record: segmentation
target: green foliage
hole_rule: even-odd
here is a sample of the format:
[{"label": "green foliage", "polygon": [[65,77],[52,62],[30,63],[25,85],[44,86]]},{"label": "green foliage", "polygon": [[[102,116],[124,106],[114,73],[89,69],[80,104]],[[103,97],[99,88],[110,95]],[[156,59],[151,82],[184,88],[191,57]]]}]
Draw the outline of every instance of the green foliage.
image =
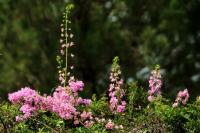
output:
[{"label": "green foliage", "polygon": [[138,87],[136,82],[133,82],[129,83],[126,87],[127,98],[128,102],[127,109],[130,115],[134,115],[135,113],[133,112],[139,111],[146,107],[147,103],[148,103],[147,98],[147,94],[144,90],[143,88],[139,87]]},{"label": "green foliage", "polygon": [[10,128],[13,128],[16,123],[15,120],[15,116],[19,114],[20,113],[18,109],[20,108],[14,105],[10,105],[9,103],[4,102],[0,104],[0,131],[4,132],[8,132]]},{"label": "green foliage", "polygon": [[[176,132],[180,133],[185,132],[194,132],[196,133],[200,131],[199,128],[200,128],[198,119],[200,118],[200,114],[199,105],[195,102],[186,106],[180,106],[176,108],[172,108],[172,105],[168,100],[161,98],[156,99],[153,103],[149,104],[145,110],[144,109],[145,114],[140,116],[137,118],[137,122],[140,124],[138,126],[149,130],[153,132],[155,132],[155,128],[157,131],[164,132]],[[145,125],[148,125],[148,127],[143,126]],[[145,123],[144,121],[145,119]]]},{"label": "green foliage", "polygon": [[93,117],[104,118],[107,120],[111,118],[116,125],[123,125],[123,130],[116,129],[110,130],[105,129],[105,123],[100,123],[96,122],[92,127],[86,128],[81,125],[75,126],[67,121],[61,119],[56,115],[49,112],[40,111],[40,112],[30,119],[22,122],[15,122],[15,116],[19,114],[19,107],[11,105],[5,102],[0,104],[0,131],[5,131],[6,130],[12,132],[36,132],[40,133],[53,132],[59,132],[80,133],[89,133],[93,132],[95,133],[118,132],[136,132],[140,133],[144,132],[153,133],[170,133],[175,132],[180,133],[184,132],[193,133],[198,133],[200,130],[200,104],[199,100],[195,101],[184,106],[182,105],[175,108],[172,107],[172,102],[169,100],[161,96],[156,97],[150,104],[147,100],[147,93],[140,87],[135,83],[133,82],[126,85],[126,96],[127,106],[125,112],[121,114],[112,114],[108,107],[108,103],[107,98],[103,96],[101,99],[97,99],[95,95],[93,95],[92,100],[92,104],[86,109],[92,111]]},{"label": "green foliage", "polygon": [[117,57],[114,57],[112,64],[112,71],[116,71],[120,70],[119,61],[119,57],[115,56]]},{"label": "green foliage", "polygon": [[97,101],[96,95],[93,95],[92,98],[92,103],[90,107],[94,114],[96,115],[100,115],[105,116],[107,114],[112,113],[109,111],[107,99],[105,96],[98,100]]},{"label": "green foliage", "polygon": [[107,133],[106,129],[101,125],[99,124],[97,124],[95,125],[90,128],[88,128],[80,127],[68,130],[69,133]]}]

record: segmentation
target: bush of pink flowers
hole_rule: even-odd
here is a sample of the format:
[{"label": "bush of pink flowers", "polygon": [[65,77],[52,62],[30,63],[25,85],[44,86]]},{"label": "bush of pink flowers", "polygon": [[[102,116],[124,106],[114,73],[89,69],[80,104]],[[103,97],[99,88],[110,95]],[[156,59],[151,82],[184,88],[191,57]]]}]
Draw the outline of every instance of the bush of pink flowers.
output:
[{"label": "bush of pink flowers", "polygon": [[[158,65],[152,70],[148,81],[150,89],[146,92],[135,84],[128,84],[124,85],[124,81],[121,77],[121,73],[118,57],[114,57],[109,78],[110,80],[109,88],[107,90],[108,94],[109,95],[98,100],[94,97],[91,99],[87,99],[80,96],[79,92],[84,91],[84,82],[80,80],[76,80],[74,76],[70,73],[73,69],[75,67],[71,64],[68,71],[68,54],[72,59],[75,55],[69,52],[70,47],[75,46],[72,41],[73,36],[68,28],[70,22],[68,19],[69,11],[72,7],[71,5],[66,7],[66,11],[64,14],[64,22],[61,26],[61,35],[60,43],[61,45],[60,54],[57,58],[58,66],[59,84],[51,95],[42,95],[38,92],[28,87],[25,87],[15,92],[7,94],[9,101],[14,105],[18,105],[20,113],[15,116],[15,120],[18,125],[19,132],[21,130],[26,131],[29,127],[24,127],[19,123],[27,122],[30,127],[28,122],[31,118],[44,119],[39,117],[41,113],[47,112],[56,115],[57,122],[52,123],[49,124],[59,128],[55,130],[47,125],[39,121],[41,123],[52,132],[67,132],[62,129],[71,128],[69,132],[101,132],[105,133],[113,130],[113,132],[164,132],[169,131],[176,132],[195,131],[200,131],[200,122],[194,123],[200,119],[200,111],[194,110],[200,108],[200,96],[197,97],[197,101],[193,104],[187,104],[189,97],[189,93],[187,89],[178,92],[176,99],[172,106],[170,101],[163,98],[161,96],[161,89],[163,83],[160,68]],[[180,108],[175,108],[182,104],[186,106],[180,106]],[[161,98],[155,101],[156,97],[161,97]],[[60,123],[64,123],[62,128],[61,128]],[[197,128],[194,131],[193,127]],[[2,121],[1,116],[0,119]],[[42,126],[41,130],[43,130]]]},{"label": "bush of pink flowers", "polygon": [[[92,103],[92,99],[85,99],[79,96],[79,92],[84,90],[84,85],[83,81],[75,80],[74,76],[71,75],[70,70],[68,70],[68,57],[69,51],[68,53],[69,48],[75,44],[71,41],[74,36],[70,32],[67,26],[71,23],[68,19],[69,11],[73,6],[68,6],[65,13],[63,22],[64,22],[61,26],[61,37],[60,41],[61,45],[60,54],[61,55],[57,56],[59,78],[60,84],[55,90],[52,95],[41,95],[36,91],[28,87],[22,88],[22,89],[8,95],[8,98],[12,104],[16,105],[16,104],[20,105],[20,110],[22,114],[15,117],[17,122],[25,121],[33,117],[38,115],[40,111],[44,111],[54,113],[62,119],[68,121],[72,121],[74,126],[82,125],[87,128],[90,128],[95,122],[93,115],[89,107]],[[123,84],[123,80],[118,78],[121,73],[118,63],[118,59],[117,56],[114,60],[111,72],[110,78],[111,82],[109,90],[109,95],[110,99],[109,103],[110,109],[114,112],[120,112],[118,113],[124,112],[126,104],[125,100],[120,100],[125,98],[125,93],[122,88]],[[113,122],[109,119],[108,124],[104,123],[106,129],[111,129],[115,126]],[[75,67],[72,64],[70,68],[71,70]],[[70,53],[72,59],[75,55]]]},{"label": "bush of pink flowers", "polygon": [[[69,11],[72,7],[71,5],[66,7],[66,10],[64,18],[64,22],[61,26],[61,39],[60,41],[61,45],[60,56],[57,57],[59,72],[59,77],[60,83],[61,85],[56,88],[52,95],[45,96],[39,95],[36,91],[31,89],[28,87],[23,88],[20,90],[16,92],[12,93],[9,94],[8,99],[14,104],[18,104],[21,106],[20,111],[24,114],[16,116],[16,121],[20,121],[25,120],[31,117],[32,116],[37,115],[38,111],[42,110],[43,111],[48,111],[56,114],[61,118],[65,120],[70,120],[74,121],[74,125],[79,125],[77,124],[81,123],[86,127],[91,127],[93,124],[93,119],[92,112],[86,110],[86,108],[80,111],[78,108],[80,106],[88,106],[93,102],[89,99],[85,99],[79,96],[78,92],[83,91],[84,87],[84,83],[81,81],[75,80],[74,76],[70,76],[70,72],[68,72],[67,67],[67,63],[68,49],[73,46],[73,42],[67,42],[68,38],[72,38],[73,34],[69,33],[67,25],[71,22],[68,19]],[[65,59],[65,66],[63,63],[63,56]],[[71,54],[72,59],[73,58],[74,54]],[[68,77],[70,79],[67,81]],[[70,68],[73,69],[73,67]]]},{"label": "bush of pink flowers", "polygon": [[[92,103],[90,99],[82,99],[84,98],[78,96],[78,91],[82,91],[84,86],[83,82],[81,81],[74,81],[70,80],[69,82],[69,86],[65,88],[60,86],[56,88],[56,89],[52,96],[43,96],[39,95],[36,91],[31,89],[27,87],[20,90],[16,92],[9,94],[9,100],[14,104],[20,104],[21,106],[20,111],[24,114],[21,116],[16,116],[16,121],[27,119],[32,116],[36,114],[38,110],[49,111],[55,113],[62,118],[66,120],[75,120],[77,124],[77,122],[79,115],[84,117],[84,113],[90,114],[90,117],[87,118],[92,121],[92,116],[91,112],[80,112],[77,110],[77,106],[81,105],[88,106]],[[80,119],[83,120],[87,120],[85,119]]]}]

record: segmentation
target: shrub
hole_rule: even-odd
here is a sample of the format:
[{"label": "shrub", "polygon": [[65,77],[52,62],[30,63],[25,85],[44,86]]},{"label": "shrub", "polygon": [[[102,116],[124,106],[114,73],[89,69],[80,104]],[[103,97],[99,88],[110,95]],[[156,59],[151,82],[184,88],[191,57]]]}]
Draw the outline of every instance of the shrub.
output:
[{"label": "shrub", "polygon": [[[16,92],[9,94],[9,99],[12,104],[6,102],[0,103],[0,131],[9,132],[55,132],[86,133],[95,132],[93,133],[120,132],[148,132],[152,133],[159,132],[157,133],[174,132],[180,133],[187,132],[193,132],[197,133],[200,132],[200,102],[199,97],[192,103],[187,104],[189,97],[188,90],[180,91],[178,94],[174,104],[172,104],[171,100],[164,98],[161,93],[162,83],[160,69],[158,65],[152,71],[149,80],[149,84],[150,90],[147,92],[135,82],[125,84],[121,78],[121,72],[119,62],[119,58],[115,57],[111,68],[110,81],[110,85],[108,89],[108,97],[105,93],[102,98],[97,99],[95,93],[91,99],[82,98],[78,93],[84,89],[84,85],[83,81],[78,80],[72,75],[68,69],[68,59],[69,49],[74,43],[68,41],[72,39],[73,35],[69,33],[68,25],[70,22],[68,19],[69,12],[73,6],[71,5],[66,7],[66,11],[64,14],[64,22],[61,26],[61,39],[60,41],[61,45],[60,56],[57,57],[59,78],[60,83],[54,91],[52,95],[42,95],[38,92],[28,87],[23,88]],[[75,57],[72,53],[70,57]],[[69,68],[73,69],[74,65]]]}]

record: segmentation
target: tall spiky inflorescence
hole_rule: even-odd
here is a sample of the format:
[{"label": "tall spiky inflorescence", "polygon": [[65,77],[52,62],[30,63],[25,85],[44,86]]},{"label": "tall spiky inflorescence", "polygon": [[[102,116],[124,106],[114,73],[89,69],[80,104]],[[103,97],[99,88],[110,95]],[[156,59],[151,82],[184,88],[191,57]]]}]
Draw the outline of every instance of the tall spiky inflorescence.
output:
[{"label": "tall spiky inflorescence", "polygon": [[[66,10],[64,14],[63,24],[61,26],[61,37],[60,41],[61,45],[61,49],[60,50],[61,56],[57,56],[57,60],[59,64],[58,68],[59,70],[59,79],[61,82],[61,86],[58,86],[54,92],[52,96],[51,95],[47,96],[43,96],[39,95],[36,91],[31,89],[27,87],[20,90],[16,92],[9,94],[9,99],[13,104],[17,104],[21,105],[20,111],[24,114],[22,115],[16,116],[16,121],[21,121],[27,119],[36,114],[37,114],[38,109],[39,110],[49,111],[55,113],[63,119],[68,120],[72,120],[75,126],[76,125],[82,124],[86,127],[89,127],[93,125],[93,117],[91,112],[87,110],[87,106],[91,104],[91,100],[89,99],[84,99],[78,95],[78,91],[83,91],[84,85],[85,84],[81,81],[77,81],[73,76],[70,76],[70,74],[67,68],[68,64],[68,60],[69,48],[70,47],[74,45],[72,41],[73,34],[69,34],[71,29],[67,27],[70,22],[68,19],[68,14],[69,16],[70,11],[73,7],[73,5],[67,5]],[[86,108],[78,109],[79,106],[83,107],[84,106]],[[71,54],[70,54],[72,58],[75,55]],[[63,61],[63,58],[65,58],[65,61]],[[72,70],[73,66],[71,66]]]},{"label": "tall spiky inflorescence", "polygon": [[[93,120],[92,113],[85,110],[79,111],[77,109],[78,106],[83,106],[83,105],[87,106],[91,104],[91,100],[89,99],[85,99],[81,98],[78,94],[79,91],[83,91],[84,85],[85,84],[81,81],[77,81],[71,74],[69,70],[68,69],[68,55],[70,55],[72,59],[74,56],[74,54],[70,53],[69,48],[73,46],[74,44],[72,40],[73,36],[69,27],[69,26],[71,22],[69,19],[69,15],[70,11],[73,7],[73,5],[68,5],[64,14],[63,15],[63,24],[61,24],[61,40],[60,38],[61,47],[60,51],[61,57],[58,56],[59,69],[59,79],[61,82],[62,87],[58,87],[51,98],[47,99],[47,104],[49,100],[52,106],[53,105],[51,108],[56,107],[54,111],[52,112],[56,112],[61,118],[66,119],[73,119],[74,121],[74,125],[79,125],[77,124],[83,123],[85,127],[89,127],[93,125]],[[70,69],[72,69],[75,67],[71,64]],[[65,61],[62,60],[62,58],[65,58]],[[63,63],[64,65],[61,64]],[[56,105],[53,104],[55,103]]]},{"label": "tall spiky inflorescence", "polygon": [[155,69],[151,71],[151,74],[149,80],[149,84],[150,90],[148,92],[148,100],[151,102],[154,98],[155,96],[160,95],[161,95],[162,80],[160,79],[162,78],[161,75],[160,70],[160,66],[158,65],[156,65]]},{"label": "tall spiky inflorescence", "polygon": [[[60,43],[61,47],[60,48],[60,56],[57,56],[57,61],[59,65],[58,64],[59,74],[59,80],[64,87],[66,87],[67,83],[68,78],[69,80],[70,75],[70,71],[68,69],[68,56],[70,55],[72,59],[74,56],[74,54],[69,54],[69,48],[73,46],[74,44],[72,40],[73,36],[73,34],[71,32],[71,28],[69,28],[69,24],[70,26],[71,22],[69,19],[70,10],[73,8],[73,5],[71,4],[67,6],[65,12],[63,14],[63,18],[61,26],[61,32],[60,37],[61,35]],[[70,65],[70,69],[72,69],[74,68],[73,64],[71,67]],[[65,59],[63,62],[64,57]]]},{"label": "tall spiky inflorescence", "polygon": [[122,90],[123,84],[123,79],[120,78],[121,72],[119,64],[119,58],[117,57],[116,56],[113,60],[113,62],[110,75],[110,83],[111,81],[109,88],[109,99],[110,97],[109,105],[112,112],[114,113],[118,112],[119,113],[124,112],[126,105],[126,103],[124,99],[125,97],[125,93],[123,89]]},{"label": "tall spiky inflorescence", "polygon": [[182,91],[178,91],[180,92],[178,93],[175,101],[173,105],[172,105],[174,108],[178,106],[178,105],[182,103],[184,105],[186,105],[189,98],[189,94],[187,89],[186,89]]}]

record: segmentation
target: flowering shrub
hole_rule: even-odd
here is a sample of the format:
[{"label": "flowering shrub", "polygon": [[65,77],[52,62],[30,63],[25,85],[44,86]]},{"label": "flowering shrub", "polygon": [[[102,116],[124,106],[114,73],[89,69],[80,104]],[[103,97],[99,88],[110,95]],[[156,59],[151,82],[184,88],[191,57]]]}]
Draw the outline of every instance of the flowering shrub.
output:
[{"label": "flowering shrub", "polygon": [[[81,113],[77,111],[76,107],[80,105],[84,105],[87,106],[91,104],[91,100],[89,99],[84,99],[80,97],[78,97],[77,91],[79,90],[83,90],[84,85],[83,84],[83,83],[79,81],[75,82],[74,81],[70,81],[70,83],[73,82],[67,90],[63,87],[58,87],[53,94],[53,96],[41,96],[35,91],[29,88],[23,88],[19,91],[9,94],[9,100],[14,104],[20,104],[21,106],[20,110],[25,115],[21,116],[16,116],[16,121],[19,121],[28,118],[39,110],[43,110],[50,111],[56,113],[62,118],[66,120],[73,119],[77,122],[74,123],[77,123],[78,117],[77,115]],[[82,115],[85,113],[81,114]]]},{"label": "flowering shrub", "polygon": [[[108,97],[104,96],[99,99],[96,98],[95,94],[89,99],[82,98],[79,94],[80,91],[84,91],[84,85],[83,81],[77,80],[75,78],[68,69],[68,55],[70,54],[73,59],[74,55],[75,54],[69,53],[69,48],[75,44],[72,41],[73,34],[70,35],[68,25],[71,23],[68,19],[69,11],[74,6],[68,5],[64,14],[64,22],[61,26],[61,37],[60,44],[61,42],[60,56],[57,57],[59,78],[60,84],[56,88],[52,95],[42,95],[36,91],[28,87],[23,88],[16,92],[8,94],[8,98],[12,105],[5,103],[1,103],[0,108],[0,131],[11,132],[68,132],[72,133],[77,132],[77,133],[88,132],[99,132],[104,133],[112,131],[115,132],[159,132],[163,133],[168,132],[200,132],[200,100],[199,96],[195,102],[187,104],[189,98],[189,94],[187,89],[179,92],[174,104],[171,106],[171,101],[161,96],[161,91],[162,83],[160,69],[158,65],[152,71],[149,80],[149,85],[150,89],[147,93],[143,88],[138,86],[136,82],[125,84],[121,77],[121,73],[118,56],[114,58],[109,79],[110,79],[110,84],[108,90],[109,94]],[[75,66],[71,65],[70,69],[72,70]],[[182,104],[185,106],[178,106]]]},{"label": "flowering shrub", "polygon": [[[22,116],[16,116],[16,121],[21,121],[29,118],[34,115],[36,115],[39,110],[44,111],[48,111],[54,113],[55,113],[61,118],[65,120],[74,120],[73,125],[77,125],[81,123],[86,127],[90,127],[93,125],[93,121],[92,112],[87,112],[86,110],[87,108],[83,108],[83,105],[84,106],[88,106],[92,103],[90,99],[84,99],[78,95],[78,91],[83,91],[84,85],[85,84],[81,81],[76,81],[73,76],[70,77],[68,82],[65,81],[67,81],[67,77],[70,75],[67,71],[67,60],[68,49],[71,45],[72,47],[72,42],[68,44],[68,31],[67,24],[71,21],[68,21],[67,16],[68,18],[69,11],[72,7],[71,5],[66,7],[66,10],[64,18],[65,18],[65,24],[62,24],[61,33],[61,37],[65,39],[60,40],[61,45],[61,49],[60,51],[61,55],[66,57],[65,64],[66,62],[66,64],[63,68],[62,64],[64,62],[59,55],[58,59],[59,67],[59,80],[61,81],[61,85],[63,85],[63,88],[62,86],[58,86],[55,90],[52,96],[43,96],[39,95],[36,91],[31,89],[27,87],[26,88],[22,88],[20,91],[9,94],[9,100],[14,104],[19,104],[21,105],[20,110],[23,114]],[[82,110],[78,110],[80,105],[83,109]],[[73,34],[70,34],[69,38],[72,38]],[[65,44],[63,44],[64,42],[65,40]],[[65,28],[62,27],[65,26]]]}]

